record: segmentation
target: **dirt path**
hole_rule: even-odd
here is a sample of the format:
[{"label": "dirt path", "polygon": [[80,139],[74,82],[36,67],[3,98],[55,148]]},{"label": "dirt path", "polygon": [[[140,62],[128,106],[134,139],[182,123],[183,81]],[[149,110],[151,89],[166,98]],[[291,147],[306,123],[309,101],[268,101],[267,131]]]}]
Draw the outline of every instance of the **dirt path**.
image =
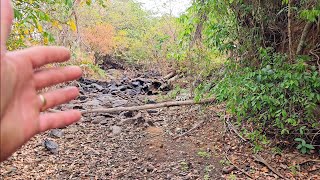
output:
[{"label": "dirt path", "polygon": [[[64,129],[51,131],[37,136],[24,146],[7,161],[1,164],[1,178],[7,179],[109,179],[221,179],[222,166],[219,162],[221,159],[214,143],[220,136],[221,122],[217,116],[218,109],[206,108],[206,114],[203,113],[205,107],[198,106],[186,106],[158,109],[136,112],[122,112],[118,114],[90,114],[86,116],[78,123]],[[122,78],[115,81],[105,82],[83,79],[79,81],[82,96],[68,105],[60,107],[60,109],[72,108],[77,109],[90,109],[136,105],[156,101],[152,91],[153,80],[142,81],[140,76],[139,80]],[[174,137],[178,136],[189,130],[199,121],[204,121],[200,128],[193,130],[190,134],[174,140]],[[56,143],[58,148],[50,151],[44,145],[44,141]]]}]

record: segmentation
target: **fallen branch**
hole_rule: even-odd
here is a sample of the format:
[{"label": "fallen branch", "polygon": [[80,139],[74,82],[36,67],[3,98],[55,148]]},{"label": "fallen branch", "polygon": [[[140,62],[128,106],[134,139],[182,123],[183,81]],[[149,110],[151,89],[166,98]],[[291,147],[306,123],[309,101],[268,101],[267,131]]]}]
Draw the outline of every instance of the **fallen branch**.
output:
[{"label": "fallen branch", "polygon": [[256,161],[261,163],[268,167],[271,171],[283,179],[287,179],[282,175],[270,165],[260,156],[258,155],[253,155],[253,156]]},{"label": "fallen branch", "polygon": [[310,162],[319,163],[320,163],[320,160],[312,159],[308,159],[310,160],[306,160],[298,164],[300,165],[300,166]]},{"label": "fallen branch", "polygon": [[176,75],[176,73],[177,72],[173,71],[167,75],[162,78],[166,80],[169,79],[170,79]]},{"label": "fallen branch", "polygon": [[173,77],[168,80],[167,82],[171,84],[175,81],[181,76],[177,75]]},{"label": "fallen branch", "polygon": [[256,179],[252,177],[254,176],[252,176],[236,165],[229,159],[227,155],[225,155],[225,157],[233,166],[244,174],[248,177],[252,179]]},{"label": "fallen branch", "polygon": [[167,102],[156,104],[149,104],[140,106],[124,107],[111,108],[97,109],[88,110],[82,111],[82,114],[93,113],[110,113],[124,111],[132,111],[143,110],[160,108],[164,107],[181,106],[188,105],[201,104],[205,104],[214,102],[216,100],[213,98],[209,99],[205,99],[198,102],[194,102],[193,100],[181,101],[177,101]]},{"label": "fallen branch", "polygon": [[[98,109],[87,110],[81,111],[82,115],[90,113],[109,113],[125,111],[134,111],[143,110],[160,108],[164,107],[181,106],[199,104],[206,104],[210,103],[215,102],[215,98],[211,98],[209,99],[205,99],[198,102],[193,101],[195,100],[180,101],[176,101],[166,102],[155,104],[148,104],[139,106],[125,107],[108,108]],[[52,112],[56,113],[57,112],[62,112],[60,111],[50,109],[48,112]]]},{"label": "fallen branch", "polygon": [[200,124],[201,126],[204,122],[204,120],[201,121],[193,126],[191,129],[184,133],[173,138],[175,140],[189,134],[191,132],[199,127],[200,127]]}]

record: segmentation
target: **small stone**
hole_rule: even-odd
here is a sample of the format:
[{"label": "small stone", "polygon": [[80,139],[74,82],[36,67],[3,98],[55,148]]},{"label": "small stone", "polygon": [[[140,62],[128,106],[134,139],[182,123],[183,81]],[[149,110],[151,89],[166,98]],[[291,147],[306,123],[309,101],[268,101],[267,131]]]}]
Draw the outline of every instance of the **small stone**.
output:
[{"label": "small stone", "polygon": [[103,120],[99,123],[102,125],[106,125],[110,122],[107,120]]},{"label": "small stone", "polygon": [[148,127],[151,126],[155,126],[155,124],[151,121],[147,121],[146,123]]},{"label": "small stone", "polygon": [[142,84],[138,81],[134,81],[130,84],[132,84],[132,86],[137,87],[141,85]]},{"label": "small stone", "polygon": [[232,166],[227,166],[222,169],[224,170],[222,170],[224,174],[230,174],[234,169],[235,171],[235,167],[231,165]]},{"label": "small stone", "polygon": [[81,101],[83,101],[87,99],[89,97],[85,96],[79,96],[78,100],[79,99]]},{"label": "small stone", "polygon": [[133,111],[125,111],[119,114],[121,115],[119,116],[129,118],[133,117]]},{"label": "small stone", "polygon": [[76,105],[72,107],[72,109],[76,109],[79,110],[84,108],[81,106]]},{"label": "small stone", "polygon": [[158,110],[148,110],[146,111],[150,114],[155,114],[159,112]]},{"label": "small stone", "polygon": [[[149,104],[156,104],[158,103],[154,100],[150,99],[148,99],[146,103]],[[152,110],[151,109],[151,111],[152,111]]]},{"label": "small stone", "polygon": [[182,134],[183,133],[183,129],[181,128],[176,128],[175,130],[176,134]]},{"label": "small stone", "polygon": [[120,107],[127,104],[129,102],[126,100],[116,100],[112,102],[112,106],[115,107]]},{"label": "small stone", "polygon": [[121,133],[122,129],[121,127],[117,126],[113,126],[109,129],[112,131],[112,135],[116,135]]},{"label": "small stone", "polygon": [[44,145],[47,150],[54,154],[58,153],[59,146],[58,145],[56,142],[46,139],[44,142]]},{"label": "small stone", "polygon": [[103,121],[101,119],[97,118],[93,120],[92,119],[91,123],[95,124],[99,124]]},{"label": "small stone", "polygon": [[104,88],[102,86],[95,83],[92,83],[91,86],[95,88],[99,91],[102,91]]},{"label": "small stone", "polygon": [[127,88],[127,86],[121,86],[117,88],[121,91],[125,91]]},{"label": "small stone", "polygon": [[65,134],[61,131],[63,130],[58,129],[54,129],[50,131],[49,135],[52,137],[56,137],[60,138]]},{"label": "small stone", "polygon": [[147,170],[149,172],[151,172],[156,168],[152,165],[148,165]]},{"label": "small stone", "polygon": [[138,94],[138,92],[136,90],[128,89],[124,92],[130,96],[134,96]]}]

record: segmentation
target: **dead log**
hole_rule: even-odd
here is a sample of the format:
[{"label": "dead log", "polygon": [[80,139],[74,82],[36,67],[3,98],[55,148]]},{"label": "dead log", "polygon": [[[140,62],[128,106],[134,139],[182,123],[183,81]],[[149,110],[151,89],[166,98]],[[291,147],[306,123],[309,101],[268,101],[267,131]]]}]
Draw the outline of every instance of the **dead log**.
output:
[{"label": "dead log", "polygon": [[175,81],[181,76],[177,75],[171,78],[167,81],[170,85],[171,84]]},{"label": "dead log", "polygon": [[205,99],[198,102],[193,101],[195,100],[180,101],[176,101],[166,102],[155,104],[149,104],[140,106],[124,107],[108,108],[98,109],[86,110],[81,112],[82,114],[95,113],[109,113],[125,111],[132,111],[143,110],[160,108],[164,107],[181,106],[187,105],[202,104],[206,104],[210,103],[215,102],[215,98],[211,98],[209,99]]},{"label": "dead log", "polygon": [[169,79],[175,76],[176,74],[175,70],[174,72],[173,70],[172,72],[162,78],[165,80]]}]

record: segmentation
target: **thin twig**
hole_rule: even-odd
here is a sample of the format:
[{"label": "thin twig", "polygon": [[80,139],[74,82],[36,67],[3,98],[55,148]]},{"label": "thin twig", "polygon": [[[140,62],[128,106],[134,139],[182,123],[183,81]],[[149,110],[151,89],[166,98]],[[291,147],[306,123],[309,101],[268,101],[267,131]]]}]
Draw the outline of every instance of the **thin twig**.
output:
[{"label": "thin twig", "polygon": [[307,164],[305,163],[311,162],[320,163],[320,160],[313,159],[310,159],[306,160],[298,164],[300,165]]},{"label": "thin twig", "polygon": [[253,155],[254,159],[259,162],[263,164],[268,167],[271,171],[283,179],[284,179],[286,178],[282,175],[275,169],[269,164],[260,156],[256,154],[257,155]]},{"label": "thin twig", "polygon": [[308,172],[310,173],[315,172],[320,170],[320,168],[316,168],[316,169],[309,170]]},{"label": "thin twig", "polygon": [[313,144],[313,142],[316,136],[319,135],[320,135],[320,130],[316,133],[315,134],[312,139],[311,144]]},{"label": "thin twig", "polygon": [[308,52],[311,52],[309,53],[313,55],[317,58],[316,62],[318,66],[318,69],[320,75],[320,62],[319,64],[320,57],[315,53],[311,50]]},{"label": "thin twig", "polygon": [[227,155],[225,155],[225,158],[237,169],[247,176],[252,179],[254,179],[253,176],[252,176],[236,165],[229,159]]},{"label": "thin twig", "polygon": [[230,117],[228,115],[226,119],[225,117],[226,121],[226,122],[229,128],[232,129],[233,132],[245,142],[247,141],[238,131],[232,124],[229,120]]},{"label": "thin twig", "polygon": [[191,129],[184,133],[173,138],[175,140],[189,134],[191,132],[199,127],[201,127],[199,126],[203,124],[205,120],[203,120],[193,126]]}]

